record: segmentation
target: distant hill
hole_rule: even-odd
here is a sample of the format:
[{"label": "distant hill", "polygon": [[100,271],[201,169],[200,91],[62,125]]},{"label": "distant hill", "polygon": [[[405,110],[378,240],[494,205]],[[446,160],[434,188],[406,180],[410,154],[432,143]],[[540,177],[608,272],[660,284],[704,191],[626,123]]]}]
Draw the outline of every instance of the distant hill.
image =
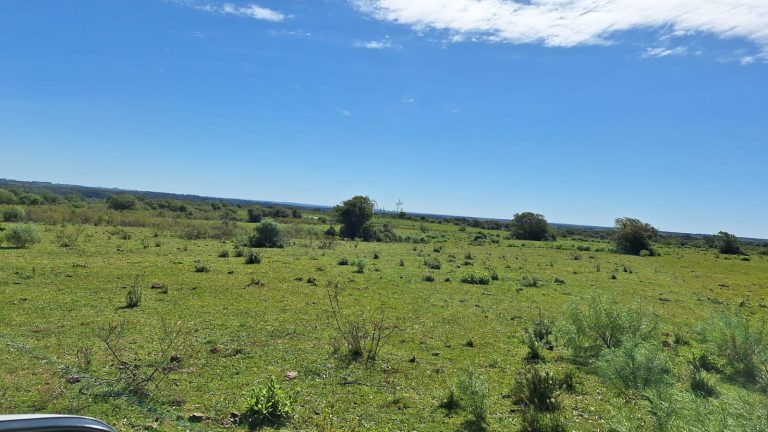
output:
[{"label": "distant hill", "polygon": [[[61,196],[78,195],[90,200],[103,200],[111,195],[125,193],[152,199],[168,199],[186,201],[211,202],[224,202],[231,205],[252,206],[282,206],[325,211],[330,210],[334,206],[301,203],[214,197],[186,194],[179,194],[163,192],[131,190],[127,189],[96,187],[61,184],[46,182],[0,179],[0,188],[19,188],[31,193],[48,193]],[[428,213],[407,212],[412,216],[442,219],[455,218],[490,221],[509,222],[509,219],[486,218],[470,216],[448,215]],[[557,228],[596,231],[611,231],[614,227],[607,227],[558,223],[550,223],[553,227]],[[696,238],[706,238],[712,234],[697,234],[659,231],[661,235],[674,236],[690,236]],[[762,243],[768,240],[755,238],[738,238],[743,241],[754,243]],[[380,211],[380,213],[393,214],[396,212],[386,211]]]}]

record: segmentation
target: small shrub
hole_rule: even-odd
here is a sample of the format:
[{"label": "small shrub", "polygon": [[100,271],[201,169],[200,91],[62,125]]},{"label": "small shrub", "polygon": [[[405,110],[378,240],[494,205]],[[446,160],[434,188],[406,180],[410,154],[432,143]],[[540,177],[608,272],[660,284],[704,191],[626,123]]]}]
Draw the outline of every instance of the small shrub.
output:
[{"label": "small shrub", "polygon": [[562,285],[566,283],[566,282],[563,278],[557,277],[555,277],[554,282],[555,284]]},{"label": "small shrub", "polygon": [[559,414],[551,412],[543,412],[532,408],[527,410],[523,414],[523,418],[521,432],[566,432],[567,428],[565,423]]},{"label": "small shrub", "polygon": [[394,331],[396,327],[386,324],[383,315],[377,320],[369,322],[362,320],[346,320],[339,301],[340,285],[329,283],[326,290],[331,308],[332,316],[339,338],[344,342],[347,357],[353,361],[364,360],[369,363],[374,363],[378,358],[379,352],[385,341]]},{"label": "small shrub", "polygon": [[449,412],[453,412],[459,409],[461,406],[459,399],[454,388],[452,388],[449,393],[445,400],[440,403],[439,407]]},{"label": "small shrub", "polygon": [[41,238],[35,226],[30,224],[24,224],[22,225],[16,225],[5,231],[4,235],[5,241],[12,245],[13,247],[22,248],[26,248],[40,242]]},{"label": "small shrub", "polygon": [[555,375],[536,366],[528,366],[515,377],[515,382],[512,390],[512,394],[516,403],[526,406],[541,412],[552,412],[560,408],[559,396],[561,389],[560,383]]},{"label": "small shrub", "polygon": [[380,259],[380,253],[378,252],[374,252],[373,257],[374,260],[376,260]]},{"label": "small shrub", "polygon": [[236,247],[233,252],[233,256],[236,257],[242,257],[244,256],[244,252],[242,248],[240,247]]},{"label": "small shrub", "polygon": [[266,426],[278,426],[285,423],[292,415],[294,410],[294,406],[298,397],[297,393],[282,389],[273,376],[267,384],[268,385],[252,388],[246,395],[246,406],[244,411],[240,417],[241,424],[245,425],[250,429],[254,430]]},{"label": "small shrub", "polygon": [[399,264],[399,266],[404,267],[405,265],[405,261],[402,259],[400,259]]},{"label": "small shrub", "polygon": [[126,294],[125,300],[125,304],[124,308],[128,309],[137,307],[140,305],[142,298],[142,290],[140,280],[137,278],[133,285],[129,288]]},{"label": "small shrub", "polygon": [[591,251],[591,247],[587,245],[579,245],[575,248],[579,251]]},{"label": "small shrub", "polygon": [[356,273],[363,274],[365,271],[367,265],[367,261],[364,259],[357,259],[354,264],[355,264],[356,269]]},{"label": "small shrub", "polygon": [[325,230],[324,234],[329,237],[337,237],[338,235],[338,233],[335,227],[334,226],[330,226],[327,230]]},{"label": "small shrub", "polygon": [[539,287],[541,286],[541,282],[539,278],[535,276],[532,276],[524,275],[522,279],[521,284],[523,287]]},{"label": "small shrub", "polygon": [[768,380],[768,329],[764,320],[751,321],[746,315],[735,313],[723,316],[713,328],[710,337],[725,360],[726,364],[736,376],[751,384],[765,384]]},{"label": "small shrub", "polygon": [[23,221],[26,215],[24,209],[21,207],[7,207],[2,212],[2,220],[6,222],[19,222]]},{"label": "small shrub", "polygon": [[76,246],[83,231],[83,228],[80,226],[68,226],[66,227],[62,227],[56,234],[56,242],[59,247],[66,248],[70,248]]},{"label": "small shrub", "polygon": [[696,395],[705,398],[715,397],[718,394],[715,381],[708,373],[701,370],[692,370],[690,380],[690,387],[692,392]]},{"label": "small shrub", "polygon": [[336,263],[341,266],[345,266],[350,265],[350,261],[346,258],[342,258]]},{"label": "small shrub", "polygon": [[695,370],[699,370],[714,373],[723,373],[723,364],[717,356],[709,350],[705,349],[694,353],[690,362],[691,367]]},{"label": "small shrub", "polygon": [[245,252],[244,259],[244,263],[249,265],[254,264],[260,264],[261,262],[261,254],[257,251],[251,250],[253,249],[249,249]]},{"label": "small shrub", "polygon": [[540,341],[531,333],[526,331],[526,335],[524,341],[528,349],[525,360],[532,363],[539,362],[544,360],[543,351],[542,352],[543,347]]},{"label": "small shrub", "polygon": [[486,273],[474,270],[470,270],[462,275],[461,279],[460,279],[462,283],[472,284],[479,285],[490,285],[491,279]]},{"label": "small shrub", "polygon": [[655,316],[650,315],[642,308],[638,306],[627,307],[621,306],[613,299],[597,296],[590,296],[584,305],[572,304],[567,313],[568,322],[565,328],[564,337],[565,344],[570,348],[575,358],[584,361],[597,357],[603,350],[619,348],[625,341],[632,340],[637,342],[650,340],[655,336],[658,323]]},{"label": "small shrub", "polygon": [[195,263],[194,267],[194,271],[197,273],[205,273],[210,272],[210,268],[208,265],[201,263]]},{"label": "small shrub", "polygon": [[285,245],[285,238],[279,225],[275,222],[271,220],[265,220],[257,225],[254,229],[254,234],[248,238],[248,246],[256,248],[283,248]]},{"label": "small shrub", "polygon": [[491,278],[493,281],[497,281],[499,280],[499,276],[498,271],[494,269],[491,273]]},{"label": "small shrub", "polygon": [[435,280],[434,276],[430,274],[428,274],[423,277],[423,281],[428,282],[434,282]]},{"label": "small shrub", "polygon": [[640,391],[668,383],[668,377],[671,371],[665,354],[659,343],[629,340],[616,349],[607,350],[601,355],[599,369],[602,375],[621,389],[625,391],[635,390]]},{"label": "small shrub", "polygon": [[458,381],[456,388],[459,395],[460,406],[469,413],[472,417],[473,422],[477,425],[482,426],[488,423],[488,415],[487,410],[488,400],[488,391],[484,380],[480,377],[470,367]]},{"label": "small shrub", "polygon": [[220,258],[228,258],[230,255],[228,250],[224,249],[219,252],[217,256]]},{"label": "small shrub", "polygon": [[539,313],[537,319],[533,321],[533,324],[531,333],[535,339],[548,349],[552,348],[552,344],[549,337],[553,335],[553,326],[551,322],[545,318],[543,311],[539,308]]},{"label": "small shrub", "polygon": [[441,268],[441,262],[436,259],[429,258],[425,259],[424,264],[427,268],[434,270],[440,270]]}]

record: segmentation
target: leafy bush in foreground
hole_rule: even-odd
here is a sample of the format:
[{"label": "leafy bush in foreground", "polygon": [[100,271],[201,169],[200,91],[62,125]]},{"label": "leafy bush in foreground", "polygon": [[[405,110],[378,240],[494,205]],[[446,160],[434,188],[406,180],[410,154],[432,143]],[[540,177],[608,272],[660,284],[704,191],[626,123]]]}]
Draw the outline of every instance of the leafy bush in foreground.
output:
[{"label": "leafy bush in foreground", "polygon": [[735,313],[723,316],[713,328],[710,337],[720,353],[724,358],[727,365],[733,373],[750,384],[768,384],[768,331],[765,320],[759,320],[753,321],[743,315]]},{"label": "leafy bush in foreground", "polygon": [[487,411],[488,407],[488,391],[484,380],[480,377],[470,367],[464,374],[458,382],[456,387],[459,397],[460,406],[470,414],[474,423],[479,426],[485,426],[488,422],[488,415]]},{"label": "leafy bush in foreground", "polygon": [[655,335],[657,327],[657,319],[638,306],[620,306],[615,300],[593,295],[589,297],[584,305],[572,304],[568,310],[564,337],[565,343],[571,350],[576,359],[589,360],[598,357],[603,350],[619,348],[626,341],[637,343],[650,340]]},{"label": "leafy bush in foreground", "polygon": [[659,343],[643,341],[628,340],[616,349],[607,350],[601,355],[599,367],[602,376],[616,385],[624,391],[639,390],[655,387],[668,383],[668,376],[671,372],[666,355]]},{"label": "leafy bush in foreground", "polygon": [[267,385],[253,388],[246,394],[246,408],[240,417],[240,422],[253,430],[265,426],[275,426],[283,424],[290,418],[293,413],[295,404],[298,396],[296,392],[287,391],[282,389],[273,376]]}]

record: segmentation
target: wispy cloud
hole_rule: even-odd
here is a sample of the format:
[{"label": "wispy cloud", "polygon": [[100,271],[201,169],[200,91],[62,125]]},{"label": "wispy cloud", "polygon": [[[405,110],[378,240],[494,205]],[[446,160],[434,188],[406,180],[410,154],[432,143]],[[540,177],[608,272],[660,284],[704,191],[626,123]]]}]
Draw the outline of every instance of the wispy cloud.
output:
[{"label": "wispy cloud", "polygon": [[353,117],[354,114],[350,111],[346,109],[340,108],[335,108],[335,111],[345,117]]},{"label": "wispy cloud", "polygon": [[685,55],[688,51],[686,47],[678,46],[680,47],[649,47],[643,52],[642,57],[647,58],[658,58],[672,56],[680,56]]},{"label": "wispy cloud", "polygon": [[285,14],[253,3],[242,5],[238,5],[231,3],[204,3],[193,0],[170,0],[175,3],[193,8],[202,11],[223,15],[229,15],[266,21],[277,22],[284,21],[287,17]]},{"label": "wispy cloud", "polygon": [[379,40],[359,41],[353,42],[353,46],[357,48],[361,48],[378,50],[391,49],[397,49],[401,48],[401,46],[392,42],[392,41],[387,38]]},{"label": "wispy cloud", "polygon": [[446,31],[450,41],[479,40],[520,44],[525,43],[538,43],[548,46],[565,47],[613,43],[615,35],[623,31],[643,29],[660,29],[663,35],[677,37],[694,34],[709,34],[721,38],[741,38],[756,44],[764,55],[768,57],[768,1],[764,0],[418,0],[348,0],[358,9],[377,19],[409,26],[420,32],[431,30]]}]

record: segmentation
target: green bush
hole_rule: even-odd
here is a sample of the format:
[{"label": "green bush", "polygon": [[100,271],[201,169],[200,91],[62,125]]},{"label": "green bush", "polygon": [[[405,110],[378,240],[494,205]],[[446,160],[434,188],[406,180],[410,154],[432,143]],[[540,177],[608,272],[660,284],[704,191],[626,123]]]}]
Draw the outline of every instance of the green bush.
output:
[{"label": "green bush", "polygon": [[124,210],[130,210],[135,209],[138,205],[138,201],[136,197],[132,195],[128,194],[120,194],[116,195],[112,195],[106,199],[107,207],[110,209],[121,211]]},{"label": "green bush", "polygon": [[195,263],[194,267],[194,271],[198,273],[206,273],[210,272],[210,268],[208,265],[201,263]]},{"label": "green bush", "polygon": [[275,222],[271,220],[265,220],[255,227],[253,235],[248,238],[248,246],[256,248],[283,248],[285,245],[285,240],[279,225]]},{"label": "green bush", "polygon": [[[356,196],[343,202],[334,209],[334,213],[336,218],[342,225],[339,233],[341,237],[353,239],[358,238],[363,238],[365,234],[364,229],[370,228],[369,224],[374,215],[374,203],[368,196]],[[372,235],[369,231],[368,235]]]},{"label": "green bush", "polygon": [[430,274],[428,274],[424,276],[422,280],[426,282],[434,282],[435,280],[434,276]]},{"label": "green bush", "polygon": [[615,220],[615,233],[614,238],[617,249],[624,253],[638,255],[644,250],[651,256],[653,250],[650,243],[657,234],[657,230],[648,224],[632,218],[620,218]]},{"label": "green bush", "polygon": [[230,255],[228,250],[224,249],[219,252],[217,256],[220,258],[228,258]]},{"label": "green bush", "polygon": [[690,362],[691,367],[695,370],[699,370],[707,372],[718,373],[723,373],[723,364],[717,356],[709,350],[704,349],[694,353]]},{"label": "green bush", "polygon": [[625,391],[635,390],[640,391],[650,388],[657,387],[668,383],[668,376],[671,372],[666,355],[659,343],[646,341],[626,340],[617,348],[604,351],[601,356],[598,368],[602,376],[616,385],[621,389]]},{"label": "green bush", "polygon": [[690,381],[690,387],[692,392],[696,395],[705,398],[715,397],[718,394],[715,381],[710,375],[703,371],[694,369],[691,374]]},{"label": "green bush", "polygon": [[252,388],[246,395],[246,407],[240,418],[240,423],[253,430],[266,426],[278,426],[283,424],[289,420],[293,413],[298,396],[296,392],[287,391],[281,388],[277,381],[272,377],[266,386],[256,387]]},{"label": "green bush", "polygon": [[14,226],[7,230],[4,234],[5,241],[14,247],[21,248],[25,248],[41,242],[41,238],[35,226],[30,224],[23,224]]},{"label": "green bush", "polygon": [[625,341],[631,340],[637,342],[647,341],[655,337],[657,326],[657,318],[638,306],[621,306],[613,299],[592,295],[587,300],[585,304],[575,303],[569,306],[567,314],[567,321],[564,331],[564,342],[570,349],[576,360],[586,361],[598,357],[603,350],[619,348]]},{"label": "green bush", "polygon": [[533,408],[526,410],[523,414],[523,423],[521,428],[521,432],[566,432],[567,430],[566,424],[560,415],[556,413],[546,412],[541,412]]},{"label": "green bush", "polygon": [[481,285],[487,285],[491,283],[491,278],[486,273],[474,270],[470,270],[462,275],[461,279],[460,279],[462,283]]},{"label": "green bush", "polygon": [[8,207],[3,210],[2,215],[2,220],[8,222],[19,222],[23,221],[26,215],[24,209],[21,207]]},{"label": "green bush", "polygon": [[537,214],[530,212],[524,212],[513,215],[514,217],[511,223],[512,227],[511,235],[516,239],[521,240],[543,241],[550,235],[551,231],[549,225],[546,220],[541,214]]},{"label": "green bush", "polygon": [[488,391],[484,380],[480,377],[470,367],[464,374],[458,382],[456,387],[459,397],[460,406],[470,414],[474,423],[481,426],[488,424]]},{"label": "green bush", "polygon": [[424,264],[427,268],[435,270],[440,270],[441,268],[441,262],[437,259],[432,258],[429,258],[425,259]]},{"label": "green bush", "polygon": [[737,237],[734,235],[724,231],[720,231],[719,233],[714,236],[715,243],[718,249],[721,254],[728,254],[737,255],[742,254],[742,250]]},{"label": "green bush", "polygon": [[712,328],[710,337],[728,366],[734,374],[751,384],[768,384],[768,330],[765,319],[752,321],[747,317],[738,313],[724,315]]},{"label": "green bush", "polygon": [[356,272],[361,274],[364,273],[367,265],[367,261],[361,258],[356,260],[354,264],[356,267]]},{"label": "green bush", "polygon": [[125,304],[124,308],[130,309],[131,308],[135,308],[139,306],[141,302],[142,298],[142,290],[141,286],[134,284],[134,286],[130,287],[126,294],[125,300]]},{"label": "green bush", "polygon": [[261,257],[260,253],[251,249],[248,249],[245,253],[244,255],[245,259],[244,258],[244,263],[249,265],[254,264],[260,264],[261,262]]},{"label": "green bush", "polygon": [[561,391],[561,385],[557,377],[552,373],[536,366],[529,366],[524,369],[515,377],[515,381],[512,392],[515,402],[541,412],[552,412],[558,410],[560,406],[559,395]]}]

